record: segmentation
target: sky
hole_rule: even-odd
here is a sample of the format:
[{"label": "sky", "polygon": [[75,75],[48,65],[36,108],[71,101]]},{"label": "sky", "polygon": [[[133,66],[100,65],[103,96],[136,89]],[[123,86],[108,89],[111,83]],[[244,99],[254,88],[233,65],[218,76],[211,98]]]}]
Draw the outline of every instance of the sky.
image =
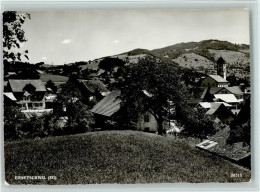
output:
[{"label": "sky", "polygon": [[32,18],[25,21],[23,28],[28,41],[22,44],[22,49],[27,49],[29,52],[30,63],[44,62],[49,64],[60,65],[80,61],[87,61],[106,56],[118,54],[138,48],[142,48],[151,50],[183,42],[198,41],[210,39],[215,39],[228,41],[233,43],[246,44],[250,44],[249,31],[249,14],[247,9],[215,9],[193,10],[176,10],[128,10],[84,11],[61,11],[29,12]]}]

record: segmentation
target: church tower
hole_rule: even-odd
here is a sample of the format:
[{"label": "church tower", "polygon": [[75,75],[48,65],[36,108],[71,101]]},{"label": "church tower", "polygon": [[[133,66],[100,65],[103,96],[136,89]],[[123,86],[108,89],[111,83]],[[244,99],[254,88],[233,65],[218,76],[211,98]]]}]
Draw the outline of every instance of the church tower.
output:
[{"label": "church tower", "polygon": [[226,67],[227,65],[225,61],[221,56],[217,61],[217,75],[218,75],[222,77],[226,80],[227,71]]}]

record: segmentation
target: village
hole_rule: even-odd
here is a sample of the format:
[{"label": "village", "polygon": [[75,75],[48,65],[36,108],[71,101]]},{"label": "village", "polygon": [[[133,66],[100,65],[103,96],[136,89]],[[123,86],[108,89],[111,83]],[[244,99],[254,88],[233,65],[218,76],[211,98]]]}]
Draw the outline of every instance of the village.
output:
[{"label": "village", "polygon": [[[163,23],[158,19],[152,19],[142,12],[54,12],[49,21],[47,12],[42,13],[7,11],[3,13],[4,28],[3,39],[3,112],[3,128],[5,171],[5,180],[7,184],[92,184],[115,183],[119,184],[152,183],[168,183],[249,182],[251,178],[251,105],[250,47],[247,35],[243,40],[229,41],[234,32],[223,38],[216,35],[191,39],[186,36],[179,38],[168,24],[174,18],[171,12],[163,12]],[[114,30],[125,25],[124,21],[118,27],[115,18],[121,23],[121,16],[133,22],[125,26],[126,31]],[[137,26],[132,16],[143,18],[158,27],[150,29],[151,25],[142,22]],[[214,29],[211,25],[205,24],[204,30],[209,30],[209,34],[215,34],[222,25]],[[184,18],[190,14],[197,18],[197,11],[185,12],[175,12]],[[182,32],[189,31],[194,22],[184,25],[188,30],[180,28]],[[22,179],[24,176],[56,179]],[[156,11],[149,14],[158,16]],[[136,33],[136,28],[140,28],[140,33]],[[58,22],[61,27],[54,27]],[[46,21],[46,26],[40,24]],[[107,29],[102,26],[110,25]],[[224,37],[227,33],[221,32]]]},{"label": "village", "polygon": [[[244,146],[243,142],[238,142],[232,147],[225,142],[229,136],[229,125],[234,121],[238,121],[242,124],[250,122],[250,113],[245,115],[243,113],[250,111],[250,105],[244,103],[250,102],[250,87],[244,87],[240,85],[230,87],[229,83],[226,79],[227,73],[227,65],[222,57],[217,62],[217,69],[215,74],[210,74],[204,77],[198,82],[203,90],[200,97],[187,101],[190,106],[196,109],[199,108],[205,109],[205,115],[211,116],[226,125],[226,127],[207,139],[200,143],[197,143],[196,147],[221,156],[239,164],[243,164],[250,168],[250,150],[249,146]],[[60,86],[68,81],[69,77],[65,77],[61,80],[55,81],[55,75],[49,75],[39,69],[40,75],[44,79],[44,83],[41,79],[8,79],[9,75],[15,76],[16,72],[12,71],[7,73],[4,90],[4,105],[6,110],[13,107],[18,107],[22,114],[29,119],[35,116],[40,116],[53,113],[53,106],[60,92]],[[107,86],[101,81],[95,78],[91,79],[76,79],[76,84],[87,102],[95,101],[89,110],[92,114],[95,120],[90,131],[120,129],[115,126],[116,116],[121,107],[120,90],[108,90]],[[158,124],[154,116],[148,111],[143,113],[137,120],[135,130],[154,133],[158,132]],[[176,126],[176,121],[173,119],[164,123],[164,132],[169,135],[180,135],[183,128]],[[61,115],[58,120],[60,128],[67,127],[68,117]],[[142,90],[146,96],[151,96],[146,90]],[[73,97],[74,102],[80,98]],[[66,112],[66,108],[64,105],[62,111]]]}]

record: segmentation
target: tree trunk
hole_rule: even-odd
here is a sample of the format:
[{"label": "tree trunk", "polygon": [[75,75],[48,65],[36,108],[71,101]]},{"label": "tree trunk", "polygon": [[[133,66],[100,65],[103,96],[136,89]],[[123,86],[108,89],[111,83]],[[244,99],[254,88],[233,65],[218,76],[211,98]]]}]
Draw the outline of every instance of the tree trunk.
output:
[{"label": "tree trunk", "polygon": [[162,135],[163,131],[163,127],[162,123],[159,123],[158,131],[158,135]]},{"label": "tree trunk", "polygon": [[162,118],[159,118],[158,123],[158,135],[162,135],[163,133],[163,122]]}]

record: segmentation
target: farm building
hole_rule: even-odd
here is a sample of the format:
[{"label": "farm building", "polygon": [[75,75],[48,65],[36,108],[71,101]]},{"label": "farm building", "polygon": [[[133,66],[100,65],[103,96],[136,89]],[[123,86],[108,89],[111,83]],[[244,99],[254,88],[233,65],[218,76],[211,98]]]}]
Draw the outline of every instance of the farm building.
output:
[{"label": "farm building", "polygon": [[18,79],[20,80],[9,80],[7,86],[8,91],[12,93],[15,98],[17,99],[17,103],[21,108],[22,110],[26,110],[45,109],[45,101],[44,96],[46,92],[46,88],[41,80],[22,80]]},{"label": "farm building", "polygon": [[243,101],[243,96],[244,94],[238,86],[235,86],[231,87],[207,87],[205,88],[203,93],[201,97],[202,101],[207,102],[209,102],[213,101],[214,97],[214,94],[232,94],[236,97],[239,102]]},{"label": "farm building", "polygon": [[[117,90],[116,91],[112,91],[99,102],[90,110],[94,115],[96,127],[100,127],[100,128],[109,126],[108,125],[108,124],[112,125],[116,123],[117,119],[117,112],[118,114],[121,108],[121,102],[120,98],[117,98],[121,95],[121,91]],[[147,112],[145,113],[139,117],[137,124],[137,130],[151,132],[157,132],[158,126],[158,125],[154,117],[151,113]]]},{"label": "farm building", "polygon": [[201,149],[220,156],[231,161],[244,166],[250,168],[250,159],[251,157],[250,146],[242,144],[244,143],[242,142],[237,142],[233,144],[227,144],[227,141],[230,135],[230,129],[231,128],[227,127],[222,130],[218,132],[214,135],[208,139],[196,145],[197,148]]},{"label": "farm building", "polygon": [[120,107],[121,100],[118,98],[121,94],[121,91],[117,90],[113,91],[112,91],[99,102],[90,110],[93,114],[94,113],[95,122],[96,126],[102,128],[107,126],[107,123],[111,124],[115,123],[116,115],[116,114],[120,109],[121,105]]},{"label": "farm building", "polygon": [[232,106],[224,102],[201,102],[195,107],[198,108],[202,108],[207,109],[206,115],[211,115],[216,117],[224,123],[226,124],[230,124],[234,119],[235,116],[234,115],[228,107]]},{"label": "farm building", "polygon": [[222,76],[216,75],[209,75],[209,76],[202,80],[201,85],[201,87],[227,87],[228,85],[228,81],[221,77]]},{"label": "farm building", "polygon": [[79,79],[78,81],[80,84],[80,88],[83,94],[88,95],[93,97],[94,94],[98,92],[99,93],[103,96],[105,96],[109,94],[110,92],[102,82],[98,80],[83,80]]}]

